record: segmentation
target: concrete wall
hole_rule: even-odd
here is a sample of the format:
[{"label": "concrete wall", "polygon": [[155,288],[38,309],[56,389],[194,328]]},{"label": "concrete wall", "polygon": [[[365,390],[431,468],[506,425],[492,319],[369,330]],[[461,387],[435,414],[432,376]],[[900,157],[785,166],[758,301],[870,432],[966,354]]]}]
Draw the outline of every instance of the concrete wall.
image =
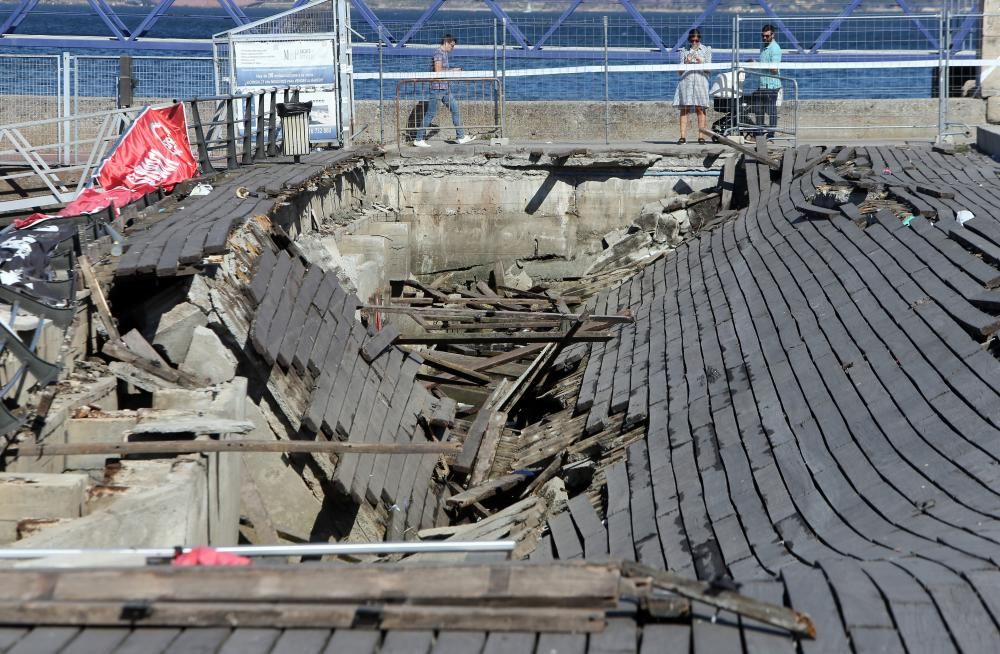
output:
[{"label": "concrete wall", "polygon": [[[499,259],[510,265],[515,259],[547,261],[548,273],[557,276],[581,273],[601,247],[602,236],[637,219],[644,204],[716,185],[718,177],[702,175],[721,163],[694,150],[689,156],[599,154],[574,157],[571,165],[559,166],[547,165],[548,156],[533,164],[529,153],[507,153],[503,158],[489,158],[471,152],[467,153],[393,159],[369,172],[369,178],[382,178],[372,186],[384,189],[383,203],[399,209],[399,220],[409,224],[410,268],[415,275],[433,276],[450,271],[471,270]],[[552,259],[564,263],[553,267]]]},{"label": "concrete wall", "polygon": [[[927,139],[935,136],[938,119],[938,101],[934,99],[903,99],[899,100],[804,100],[799,103],[800,138],[817,141],[871,139]],[[506,108],[506,136],[518,141],[603,142],[605,137],[605,115],[603,102],[508,102]],[[668,102],[612,102],[610,140],[615,141],[674,141],[678,136],[678,111]],[[954,98],[949,101],[949,120],[970,125],[986,122],[986,104],[982,99]],[[378,140],[380,122],[377,101],[358,101],[356,123],[360,129],[368,124],[368,130],[360,136],[360,140]],[[383,115],[386,142],[396,141],[396,118],[394,101],[387,99]],[[443,125],[450,125],[448,111],[439,111],[437,120]],[[1000,121],[1000,106],[995,119]],[[1000,72],[992,76],[1000,81]],[[709,123],[713,118],[714,112],[709,114]]]}]

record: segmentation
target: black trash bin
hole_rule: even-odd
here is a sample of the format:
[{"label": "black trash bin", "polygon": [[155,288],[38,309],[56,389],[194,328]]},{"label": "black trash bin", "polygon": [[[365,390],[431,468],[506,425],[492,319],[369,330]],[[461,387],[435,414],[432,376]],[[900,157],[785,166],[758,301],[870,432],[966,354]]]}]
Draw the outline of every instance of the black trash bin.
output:
[{"label": "black trash bin", "polygon": [[310,150],[309,133],[309,117],[313,102],[287,102],[277,104],[276,109],[281,121],[283,138],[282,143],[282,153],[287,156],[294,156],[297,163],[301,155],[308,154]]}]

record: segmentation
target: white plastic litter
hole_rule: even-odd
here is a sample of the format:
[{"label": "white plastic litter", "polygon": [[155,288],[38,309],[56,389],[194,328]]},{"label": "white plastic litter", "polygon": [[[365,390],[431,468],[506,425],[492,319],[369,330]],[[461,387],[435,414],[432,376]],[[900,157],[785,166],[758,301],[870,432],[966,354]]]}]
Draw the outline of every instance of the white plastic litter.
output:
[{"label": "white plastic litter", "polygon": [[967,222],[975,217],[973,213],[967,210],[960,210],[956,215],[956,221],[960,227]]},{"label": "white plastic litter", "polygon": [[204,183],[200,183],[194,187],[189,194],[189,196],[205,196],[210,194],[214,190],[213,186]]}]

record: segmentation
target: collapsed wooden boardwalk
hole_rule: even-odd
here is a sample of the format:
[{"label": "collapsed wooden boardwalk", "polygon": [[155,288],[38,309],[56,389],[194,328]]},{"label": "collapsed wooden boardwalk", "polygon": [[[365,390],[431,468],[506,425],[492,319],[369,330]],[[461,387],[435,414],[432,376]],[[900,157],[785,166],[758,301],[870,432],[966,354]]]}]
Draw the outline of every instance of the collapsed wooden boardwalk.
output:
[{"label": "collapsed wooden boardwalk", "polygon": [[[814,616],[821,638],[801,644],[803,651],[990,651],[996,647],[1000,617],[1000,370],[990,344],[998,328],[996,296],[1000,275],[1000,167],[984,156],[943,154],[927,148],[850,148],[832,152],[807,147],[785,151],[774,175],[765,163],[746,158],[749,207],[735,220],[696,237],[625,284],[600,296],[596,310],[611,313],[628,306],[637,319],[608,344],[593,346],[577,408],[588,412],[587,431],[600,431],[612,415],[625,413],[625,425],[648,421],[647,439],[631,445],[628,460],[607,471],[607,528],[570,510],[576,526],[554,531],[544,556],[607,553],[707,579],[730,575],[738,581],[768,579],[766,593]],[[831,183],[849,191],[886,189],[883,205],[917,217],[899,216],[883,207],[867,222],[850,199],[831,211],[808,200]],[[965,208],[977,217],[959,227],[954,216]],[[740,651],[734,634],[728,646],[713,651]]]},{"label": "collapsed wooden boardwalk", "polygon": [[[994,340],[1000,321],[1000,166],[982,155],[940,153],[928,147],[804,148],[744,158],[745,206],[734,219],[697,235],[617,288],[602,292],[593,302],[597,315],[629,309],[636,322],[618,327],[609,343],[572,346],[588,353],[576,408],[586,436],[620,424],[622,431],[645,427],[646,436],[628,446],[627,458],[606,468],[602,507],[580,494],[570,499],[567,510],[547,519],[548,531],[531,557],[536,563],[552,559],[634,560],[810,614],[819,638],[797,641],[781,630],[695,602],[692,619],[654,624],[623,602],[600,633],[564,634],[416,629],[0,628],[0,652],[42,651],[385,652],[994,652],[1000,637],[1000,375]],[[415,362],[353,321],[352,298],[319,272],[298,270],[283,249],[264,252],[248,285],[257,311],[248,335],[256,352],[277,370],[316,382],[301,418],[309,430],[364,440],[412,440],[416,417],[435,410],[413,382]],[[351,456],[351,465],[336,468],[346,492],[383,501],[399,473],[373,456]],[[152,234],[136,255],[134,273],[174,274],[185,263]],[[406,528],[428,523],[443,501],[420,484],[406,490],[427,499],[405,521]],[[344,395],[368,386],[359,414],[373,417],[356,430],[349,421],[358,397]],[[959,227],[955,216],[964,209],[976,217]],[[375,417],[390,411],[385,425]]]}]

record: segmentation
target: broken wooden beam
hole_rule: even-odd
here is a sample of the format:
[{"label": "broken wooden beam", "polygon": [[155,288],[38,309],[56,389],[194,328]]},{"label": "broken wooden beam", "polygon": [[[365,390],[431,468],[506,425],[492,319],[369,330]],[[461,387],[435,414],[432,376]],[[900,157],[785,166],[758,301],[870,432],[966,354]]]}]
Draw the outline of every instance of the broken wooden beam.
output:
[{"label": "broken wooden beam", "polygon": [[235,440],[162,440],[153,441],[108,443],[94,442],[39,444],[15,444],[7,448],[5,454],[16,456],[45,456],[103,454],[136,455],[141,454],[184,454],[222,452],[267,453],[326,453],[404,454],[455,454],[461,449],[461,443],[431,442],[391,443],[290,440],[279,441]]},{"label": "broken wooden beam", "polygon": [[[613,610],[618,607],[621,570],[616,563],[554,562],[544,566],[508,562],[487,564],[456,563],[449,566],[447,583],[442,583],[441,565],[369,564],[314,566],[266,566],[181,568],[166,566],[108,569],[94,568],[26,570],[3,569],[0,573],[0,587],[5,589],[5,602],[53,601],[119,601],[152,602],[166,598],[178,602],[303,602],[359,604],[406,601],[423,605],[457,605],[595,608]],[[503,578],[503,584],[486,582]]]},{"label": "broken wooden beam", "polygon": [[654,587],[725,610],[777,627],[812,638],[816,637],[815,625],[808,615],[788,608],[759,601],[730,590],[720,589],[709,583],[686,578],[674,573],[655,569],[636,562],[622,562],[622,574],[629,578],[646,577]]},{"label": "broken wooden beam", "polygon": [[398,329],[393,325],[386,325],[383,329],[367,340],[361,350],[361,356],[366,363],[371,363],[389,349],[395,343],[399,333]]},{"label": "broken wooden beam", "polygon": [[137,607],[130,602],[40,601],[24,603],[0,602],[0,618],[4,623],[88,627],[101,626],[135,628],[171,627],[184,628],[217,627],[319,629],[366,627],[387,630],[420,629],[424,630],[523,631],[582,633],[602,631],[606,625],[606,611],[581,608],[459,606],[355,605],[327,603],[255,602],[178,602],[159,599]]},{"label": "broken wooden beam", "polygon": [[97,280],[89,257],[85,255],[78,258],[79,266],[85,282],[91,293],[101,321],[110,340],[115,341],[120,340],[120,334],[113,318],[110,307],[102,288]]},{"label": "broken wooden beam", "polygon": [[[579,319],[582,314],[553,312],[549,311],[511,311],[499,309],[477,309],[422,307],[391,305],[380,305],[360,304],[356,308],[368,311],[377,311],[388,314],[395,313],[421,317],[430,320],[471,320],[480,318],[542,320],[547,319],[555,321]],[[608,324],[626,324],[633,323],[635,318],[630,315],[612,314],[597,314],[589,316],[589,320],[602,322]]]},{"label": "broken wooden beam", "polygon": [[704,135],[711,137],[728,146],[733,148],[747,156],[768,166],[773,170],[778,170],[781,164],[766,157],[759,156],[755,150],[708,129],[700,129],[699,132]]},{"label": "broken wooden beam", "polygon": [[[435,334],[402,336],[396,342],[401,345],[458,344],[524,343],[556,343],[565,340],[568,333],[561,331],[550,332],[525,332],[476,334],[472,333],[450,334]],[[610,340],[614,337],[609,333],[604,331],[598,332],[582,331],[569,339],[574,342],[602,342]]]},{"label": "broken wooden beam", "polygon": [[486,429],[470,475],[469,486],[477,486],[482,483],[488,478],[493,466],[503,430],[507,420],[508,414],[503,411],[495,411],[490,414]]},{"label": "broken wooden beam", "polygon": [[471,471],[484,436],[489,425],[491,416],[495,411],[512,384],[509,380],[503,379],[496,386],[479,410],[474,421],[470,426],[460,452],[451,466],[456,472],[467,473]]},{"label": "broken wooden beam", "polygon": [[118,338],[104,344],[102,351],[107,356],[132,365],[143,371],[172,383],[189,388],[203,388],[211,385],[208,379],[195,374],[185,372],[169,367],[165,367],[155,360],[149,359],[129,349]]},{"label": "broken wooden beam", "polygon": [[446,500],[447,505],[454,508],[465,508],[493,496],[499,492],[508,490],[525,481],[526,477],[520,474],[509,474],[486,481],[457,494],[453,495]]},{"label": "broken wooden beam", "polygon": [[417,353],[424,363],[440,370],[451,374],[458,378],[482,385],[489,384],[492,380],[490,376],[458,364],[443,357],[438,356],[432,351],[421,351]]}]

